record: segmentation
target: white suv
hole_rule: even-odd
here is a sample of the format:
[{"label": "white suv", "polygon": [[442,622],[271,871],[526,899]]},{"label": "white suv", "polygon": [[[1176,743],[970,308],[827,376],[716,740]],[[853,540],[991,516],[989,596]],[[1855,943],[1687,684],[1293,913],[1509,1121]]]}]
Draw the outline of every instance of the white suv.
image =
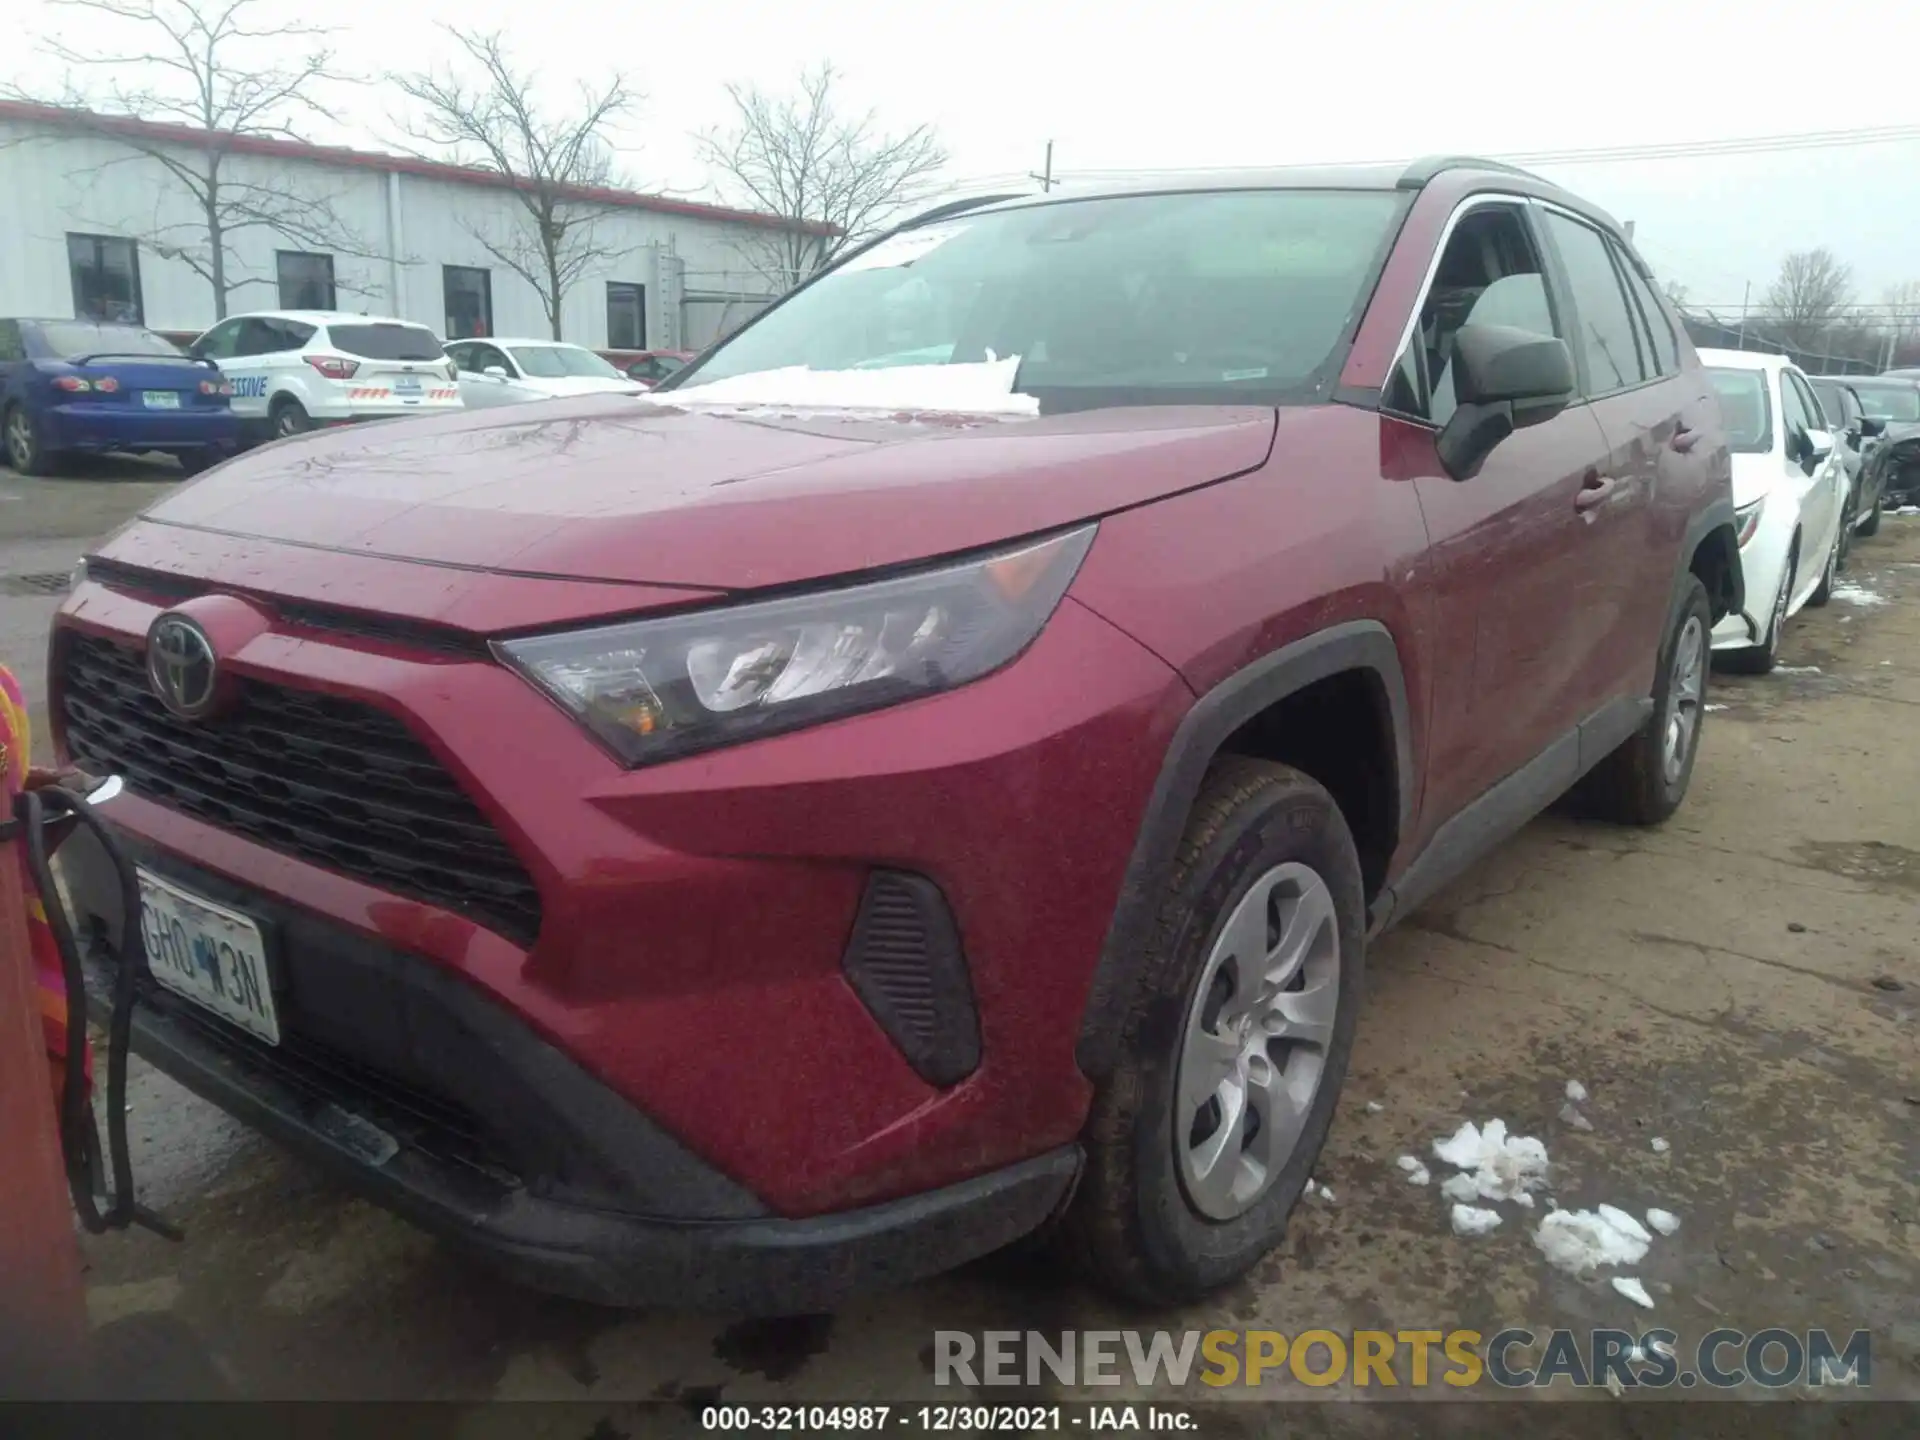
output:
[{"label": "white suv", "polygon": [[461,409],[462,401],[452,360],[447,358],[437,337],[424,326],[396,319],[323,311],[269,311],[228,317],[197,338],[190,353],[213,360],[233,385],[232,409],[256,435],[264,432],[275,437],[297,434],[316,425]]}]

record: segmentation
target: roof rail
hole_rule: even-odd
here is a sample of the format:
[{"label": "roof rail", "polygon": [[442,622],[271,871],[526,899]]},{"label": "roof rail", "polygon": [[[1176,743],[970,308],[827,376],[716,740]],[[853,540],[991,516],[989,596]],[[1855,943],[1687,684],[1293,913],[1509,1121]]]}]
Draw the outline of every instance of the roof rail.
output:
[{"label": "roof rail", "polygon": [[912,217],[891,228],[895,230],[902,230],[977,208],[1023,197],[1030,192],[1005,192],[994,194],[966,197],[944,202]]},{"label": "roof rail", "polygon": [[1425,157],[1409,165],[1395,185],[1400,189],[1420,189],[1444,171],[1458,169],[1481,170],[1539,179],[1535,174],[1520,167],[1487,158],[1461,155]]}]

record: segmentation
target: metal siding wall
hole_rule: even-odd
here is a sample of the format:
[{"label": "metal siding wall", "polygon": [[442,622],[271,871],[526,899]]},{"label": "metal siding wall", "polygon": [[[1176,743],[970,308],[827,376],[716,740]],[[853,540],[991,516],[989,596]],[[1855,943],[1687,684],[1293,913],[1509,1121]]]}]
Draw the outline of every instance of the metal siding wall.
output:
[{"label": "metal siding wall", "polygon": [[[502,191],[409,175],[397,177],[399,266],[390,264],[388,238],[392,179],[381,171],[235,156],[226,162],[233,177],[268,182],[327,196],[369,255],[334,254],[338,303],[343,310],[398,314],[440,332],[445,323],[442,265],[473,265],[491,271],[495,334],[545,336],[549,329],[536,289],[488,254],[471,231],[509,235],[524,215],[514,197]],[[161,225],[196,224],[198,212],[183,188],[163,175],[156,163],[114,141],[0,124],[0,315],[72,314],[65,241],[68,231],[136,237]],[[638,209],[610,210],[599,224],[599,240],[625,252],[581,279],[568,293],[563,308],[564,338],[598,348],[607,345],[606,283],[609,279],[646,285],[649,345],[671,344],[682,317],[670,314],[675,286],[664,284],[652,248],[678,256],[668,273],[740,271],[752,227]],[[139,264],[146,323],[155,329],[203,329],[215,319],[210,285],[182,262],[165,260],[142,243]],[[274,251],[301,247],[268,231],[248,231],[229,242],[229,275],[251,281],[228,297],[231,311],[278,308]],[[400,278],[400,299],[391,294],[394,271]]]}]

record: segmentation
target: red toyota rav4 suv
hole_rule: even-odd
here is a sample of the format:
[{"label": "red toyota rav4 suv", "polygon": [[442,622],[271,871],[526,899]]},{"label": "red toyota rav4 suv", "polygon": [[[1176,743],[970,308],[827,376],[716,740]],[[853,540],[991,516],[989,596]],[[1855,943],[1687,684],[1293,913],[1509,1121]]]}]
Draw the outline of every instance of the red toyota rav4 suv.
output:
[{"label": "red toyota rav4 suv", "polygon": [[[1273,172],[1148,191],[951,206],[811,282],[648,398],[600,397],[300,437],[237,459],[165,499],[94,552],[52,635],[54,710],[70,758],[127,783],[106,809],[141,868],[139,1051],[187,1085],[534,1284],[610,1301],[794,1312],[951,1266],[1053,1222],[1106,1282],[1149,1302],[1190,1297],[1237,1277],[1276,1243],[1326,1136],[1354,1037],[1367,939],[1575,784],[1605,817],[1657,823],[1684,797],[1703,725],[1708,630],[1742,599],[1726,447],[1711,390],[1681,329],[1612,221],[1544,181],[1485,162],[1449,160],[1405,171]],[[702,400],[708,381],[886,368],[887,410]],[[101,859],[77,853],[69,870],[99,968],[112,965],[127,921]],[[947,364],[1005,377],[994,399],[911,401]]]}]

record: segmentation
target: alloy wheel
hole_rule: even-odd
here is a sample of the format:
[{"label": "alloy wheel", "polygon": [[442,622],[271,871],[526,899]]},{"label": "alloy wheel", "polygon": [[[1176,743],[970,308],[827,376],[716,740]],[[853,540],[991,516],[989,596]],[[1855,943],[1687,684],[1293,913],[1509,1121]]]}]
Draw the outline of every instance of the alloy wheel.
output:
[{"label": "alloy wheel", "polygon": [[8,417],[6,432],[6,446],[10,465],[18,472],[24,473],[30,465],[33,445],[30,422],[24,411],[17,409]]},{"label": "alloy wheel", "polygon": [[1174,1135],[1182,1182],[1194,1209],[1216,1221],[1232,1220],[1252,1207],[1269,1188],[1295,1150],[1323,1076],[1339,1003],[1340,945],[1334,900],[1325,880],[1308,865],[1288,861],[1261,875],[1233,910],[1201,970],[1184,1028],[1175,1095]]},{"label": "alloy wheel", "polygon": [[1706,641],[1704,628],[1697,615],[1690,615],[1676,643],[1668,693],[1668,711],[1663,750],[1663,775],[1669,786],[1678,780],[1690,754],[1701,715],[1704,693]]}]

